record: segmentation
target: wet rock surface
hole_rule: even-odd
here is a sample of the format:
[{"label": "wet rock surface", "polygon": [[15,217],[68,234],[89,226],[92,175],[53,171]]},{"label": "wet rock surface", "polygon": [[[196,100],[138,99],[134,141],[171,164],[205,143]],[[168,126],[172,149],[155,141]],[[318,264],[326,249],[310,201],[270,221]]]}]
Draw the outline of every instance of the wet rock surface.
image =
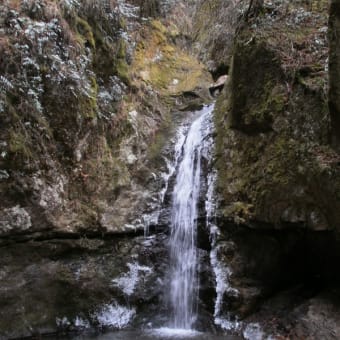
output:
[{"label": "wet rock surface", "polygon": [[161,279],[167,267],[167,253],[164,234],[147,238],[141,237],[127,237],[107,239],[59,239],[44,241],[32,241],[25,243],[9,244],[0,248],[1,258],[0,285],[0,299],[2,307],[0,314],[0,334],[4,339],[37,334],[91,330],[119,329],[135,323],[136,316],[146,324],[152,320],[152,316],[158,312],[164,287]]},{"label": "wet rock surface", "polygon": [[256,323],[260,322],[262,326],[263,335],[275,334],[279,338],[280,336],[295,339],[305,338],[310,339],[318,338],[331,339],[337,339],[340,331],[338,326],[340,318],[339,309],[339,289],[331,286],[326,288],[324,291],[317,293],[308,287],[304,286],[300,286],[288,291],[285,291],[270,299],[259,309],[261,310],[247,320],[252,323]]},{"label": "wet rock surface", "polygon": [[215,321],[223,328],[237,333],[241,332],[247,339],[259,338],[264,339],[270,336],[275,338],[286,337],[294,339],[323,337],[327,339],[336,339],[339,335],[339,329],[334,326],[339,320],[339,286],[340,278],[335,268],[340,256],[339,243],[333,232],[298,231],[293,229],[282,231],[248,229],[249,227],[224,223],[220,221],[216,225],[223,226],[222,231],[217,238],[212,250],[213,258],[212,263],[216,279],[218,303],[215,307]]}]

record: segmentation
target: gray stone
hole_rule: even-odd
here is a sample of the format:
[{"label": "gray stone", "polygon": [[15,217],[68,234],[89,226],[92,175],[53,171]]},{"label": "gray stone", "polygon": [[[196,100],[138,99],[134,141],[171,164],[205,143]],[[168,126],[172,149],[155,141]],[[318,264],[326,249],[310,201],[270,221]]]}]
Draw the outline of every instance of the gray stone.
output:
[{"label": "gray stone", "polygon": [[29,230],[32,226],[31,218],[29,214],[26,210],[18,205],[11,208],[3,209],[0,213],[0,236],[7,235],[13,233],[18,233],[23,232]]}]

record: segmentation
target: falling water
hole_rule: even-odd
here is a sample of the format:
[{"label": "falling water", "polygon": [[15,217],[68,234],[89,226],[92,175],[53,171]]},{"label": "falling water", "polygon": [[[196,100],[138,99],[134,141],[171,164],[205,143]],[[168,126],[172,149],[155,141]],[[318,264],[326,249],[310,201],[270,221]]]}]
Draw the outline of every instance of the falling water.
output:
[{"label": "falling water", "polygon": [[170,244],[171,278],[170,299],[173,312],[173,319],[171,327],[183,329],[191,329],[196,319],[199,286],[197,270],[197,250],[196,246],[197,222],[197,207],[200,194],[201,162],[202,154],[204,150],[204,139],[210,132],[211,127],[210,120],[210,116],[213,109],[213,105],[205,107],[201,112],[201,115],[194,121],[189,129],[187,136],[182,148],[182,154],[177,173],[176,180],[173,192],[173,202],[171,220],[171,235]]}]

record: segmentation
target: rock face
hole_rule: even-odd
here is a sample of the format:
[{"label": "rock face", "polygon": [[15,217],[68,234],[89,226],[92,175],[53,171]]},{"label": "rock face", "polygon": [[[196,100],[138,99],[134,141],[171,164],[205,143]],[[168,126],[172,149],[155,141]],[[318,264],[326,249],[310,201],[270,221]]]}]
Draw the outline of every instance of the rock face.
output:
[{"label": "rock face", "polygon": [[[338,228],[340,219],[338,194],[339,185],[338,168],[338,156],[328,144],[330,133],[330,117],[327,105],[326,93],[327,85],[327,25],[327,12],[312,12],[294,7],[285,19],[279,17],[281,8],[276,9],[277,19],[269,23],[272,13],[269,6],[265,15],[257,18],[256,26],[246,25],[238,34],[235,46],[229,83],[223,96],[219,97],[216,120],[218,129],[217,146],[220,174],[218,189],[223,200],[221,213],[242,223],[270,224],[275,228],[283,228],[292,223],[314,230],[330,230]],[[293,49],[287,52],[288,40],[274,33],[287,24],[287,34],[293,42]],[[292,24],[291,19],[301,10],[299,22]],[[294,32],[299,31],[298,37]],[[318,29],[314,30],[316,24]]]},{"label": "rock face", "polygon": [[48,240],[1,246],[1,263],[0,278],[1,282],[0,299],[2,307],[0,313],[0,338],[22,337],[41,333],[68,332],[89,330],[94,327],[98,329],[120,329],[132,324],[137,324],[144,318],[144,322],[157,322],[155,315],[159,314],[163,304],[161,300],[163,285],[159,278],[164,277],[164,272],[167,266],[167,251],[163,244],[164,236],[146,238],[142,237],[130,238],[98,239]]},{"label": "rock face", "polygon": [[16,207],[2,210],[2,219],[0,223],[1,236],[8,234],[21,232],[29,230],[32,226],[31,220],[30,216],[27,211],[19,206],[14,206]]},{"label": "rock face", "polygon": [[194,42],[194,48],[200,59],[206,63],[215,78],[226,73],[229,68],[235,30],[238,22],[239,15],[245,6],[244,2],[237,0],[227,2],[222,0],[200,0],[196,2],[195,7],[192,32],[191,32]]},{"label": "rock face", "polygon": [[[170,134],[173,111],[188,104],[202,103],[209,95],[210,76],[203,66],[173,42],[182,35],[172,18],[175,2],[170,1],[61,1],[56,4],[48,1],[27,1],[21,4],[15,1],[7,0],[1,5],[0,114],[0,186],[2,197],[0,207],[6,220],[9,210],[19,206],[26,211],[31,222],[30,233],[49,229],[55,233],[102,232],[118,233],[143,228],[138,221],[143,211],[147,210],[159,188],[148,187],[148,182],[160,166],[156,160],[166,139],[164,131]],[[16,232],[27,230],[27,228],[17,228]],[[161,21],[166,13],[168,21]]]},{"label": "rock face", "polygon": [[133,323],[157,322],[159,312],[162,308],[162,281],[167,262],[165,235],[143,239],[144,228],[156,221],[153,215],[161,203],[161,194],[166,184],[167,163],[172,154],[166,146],[170,144],[177,123],[186,117],[184,110],[200,106],[210,98],[208,89],[212,79],[205,66],[183,48],[187,38],[179,28],[188,21],[186,5],[177,1],[102,0],[22,1],[7,0],[0,3],[0,247],[2,261],[0,273],[0,337],[17,337],[50,332],[89,329],[123,328]]},{"label": "rock face", "polygon": [[227,75],[223,75],[219,77],[215,83],[210,86],[209,90],[212,95],[215,96],[221,92],[224,87],[224,86],[228,79],[228,77]]},{"label": "rock face", "polygon": [[[230,320],[237,318],[262,324],[264,334],[311,338],[321,336],[332,339],[339,336],[339,330],[332,331],[330,326],[323,327],[325,319],[322,311],[316,312],[318,308],[337,311],[331,317],[331,323],[337,322],[339,307],[337,300],[338,288],[330,295],[325,294],[325,287],[338,287],[339,277],[334,270],[339,257],[340,200],[338,195],[340,188],[339,155],[330,142],[337,123],[336,112],[337,66],[335,36],[337,21],[334,3],[330,21],[333,26],[331,36],[330,81],[330,113],[327,100],[328,79],[327,2],[311,2],[307,6],[300,2],[286,1],[264,2],[261,11],[243,11],[235,38],[230,65],[229,80],[216,104],[215,118],[216,126],[216,158],[218,171],[217,186],[219,240],[216,245],[217,257],[229,273],[224,279],[226,287],[222,303],[225,319]],[[275,314],[275,308],[281,303],[282,310]]]}]

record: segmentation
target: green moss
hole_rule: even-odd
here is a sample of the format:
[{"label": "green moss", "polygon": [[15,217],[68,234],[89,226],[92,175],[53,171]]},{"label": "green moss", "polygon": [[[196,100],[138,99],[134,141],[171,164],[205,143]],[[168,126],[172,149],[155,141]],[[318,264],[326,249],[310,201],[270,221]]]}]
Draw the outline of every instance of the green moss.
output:
[{"label": "green moss", "polygon": [[127,24],[126,20],[122,15],[119,19],[119,26],[122,30],[126,31],[124,30],[127,30]]},{"label": "green moss", "polygon": [[121,80],[126,84],[128,85],[130,83],[129,74],[129,68],[125,60],[121,59],[118,59],[116,63],[116,73]]},{"label": "green moss", "polygon": [[[128,184],[131,180],[129,171],[125,164],[119,159],[119,155],[116,155],[121,139],[118,137],[119,141],[100,136],[99,138],[93,139],[87,151],[87,156],[83,163],[83,173],[87,174],[86,181],[79,177],[77,189],[79,191],[84,191],[93,198],[100,196],[115,195],[115,191],[121,187]],[[85,212],[85,216],[90,215]]]},{"label": "green moss", "polygon": [[207,40],[211,31],[211,25],[214,25],[216,16],[220,14],[218,12],[226,5],[222,2],[225,0],[206,0],[201,2],[198,6],[197,12],[195,16],[194,24],[193,29],[197,40],[203,42]]},{"label": "green moss", "polygon": [[95,76],[90,78],[91,85],[90,104],[90,108],[92,112],[92,117],[94,118],[96,115],[98,109],[97,104],[98,86]]},{"label": "green moss", "polygon": [[97,115],[98,108],[97,104],[98,86],[97,82],[95,77],[90,77],[89,81],[90,81],[91,85],[90,92],[87,96],[83,96],[82,99],[79,99],[79,103],[81,112],[84,118],[91,119],[95,118]]},{"label": "green moss", "polygon": [[[279,61],[277,61],[275,53],[270,48],[263,40],[256,41],[251,37],[251,43],[244,43],[245,36],[242,36],[235,47],[235,54],[232,60],[230,79],[228,86],[230,93],[228,97],[228,122],[229,126],[247,133],[253,134],[270,131],[272,127],[272,123],[275,116],[279,115],[284,108],[286,99],[286,88],[282,85],[281,80],[283,76]],[[253,33],[250,32],[243,32],[244,35]]]},{"label": "green moss", "polygon": [[329,1],[327,0],[309,0],[307,5],[305,2],[305,4],[306,8],[311,11],[320,13],[324,13],[328,10],[329,6]]},{"label": "green moss", "polygon": [[151,26],[157,33],[158,34],[162,37],[162,41],[166,40],[165,35],[166,37],[167,31],[167,30],[165,26],[158,20],[152,20],[151,22]]},{"label": "green moss", "polygon": [[122,38],[119,42],[116,56],[115,65],[115,72],[118,76],[125,84],[129,85],[130,83],[129,71],[129,67],[126,60],[126,43]]},{"label": "green moss", "polygon": [[79,17],[76,17],[76,25],[78,33],[85,38],[85,40],[89,45],[91,48],[95,49],[96,45],[92,29],[88,22],[85,20]]},{"label": "green moss", "polygon": [[124,59],[125,61],[126,57],[126,44],[125,40],[121,39],[119,42],[118,47],[118,51],[116,57],[119,59]]},{"label": "green moss", "polygon": [[231,219],[231,218],[237,223],[241,224],[247,222],[252,217],[253,205],[238,201],[239,202],[234,202],[230,205],[223,209],[223,216],[229,219]]},{"label": "green moss", "polygon": [[284,109],[286,102],[286,98],[285,91],[282,87],[273,85],[272,81],[268,81],[268,82],[264,87],[264,94],[260,101],[249,110],[249,114],[245,115],[245,124],[250,126],[253,125],[259,125],[264,126],[268,125],[268,129],[271,124],[275,116],[278,116]]},{"label": "green moss", "polygon": [[175,95],[179,95],[184,92],[188,91],[192,91],[197,88],[206,88],[211,81],[211,75],[205,70],[203,65],[199,64],[196,59],[185,53],[172,44],[171,39],[171,35],[163,25],[158,20],[153,20],[145,33],[145,39],[138,44],[134,61],[132,68],[134,74],[139,74],[144,82],[150,84],[161,92],[163,96]]},{"label": "green moss", "polygon": [[98,85],[95,77],[90,77],[91,87],[91,91],[93,96],[96,97],[98,93]]},{"label": "green moss", "polygon": [[12,129],[9,134],[9,151],[13,154],[21,156],[25,159],[31,159],[32,157],[32,153],[28,145],[29,145],[29,139],[22,132],[18,131],[16,131]]},{"label": "green moss", "polygon": [[[217,136],[215,140],[218,173],[217,189],[222,198],[222,214],[238,223],[246,223],[253,219],[279,224],[282,214],[288,206],[306,207],[307,200],[314,201],[303,190],[300,196],[293,194],[297,187],[306,188],[306,179],[313,173],[315,177],[319,177],[321,172],[315,169],[315,162],[308,148],[296,133],[297,124],[301,124],[299,132],[312,139],[323,139],[323,126],[316,129],[318,118],[324,114],[323,99],[297,86],[292,90],[294,94],[287,93],[287,84],[280,66],[280,58],[260,39],[244,45],[244,41],[250,41],[248,35],[252,32],[246,32],[241,41],[237,41],[230,77],[230,81],[222,95],[218,98],[215,108],[215,121]],[[271,126],[276,122],[274,133]],[[311,130],[310,123],[315,127]]]}]

